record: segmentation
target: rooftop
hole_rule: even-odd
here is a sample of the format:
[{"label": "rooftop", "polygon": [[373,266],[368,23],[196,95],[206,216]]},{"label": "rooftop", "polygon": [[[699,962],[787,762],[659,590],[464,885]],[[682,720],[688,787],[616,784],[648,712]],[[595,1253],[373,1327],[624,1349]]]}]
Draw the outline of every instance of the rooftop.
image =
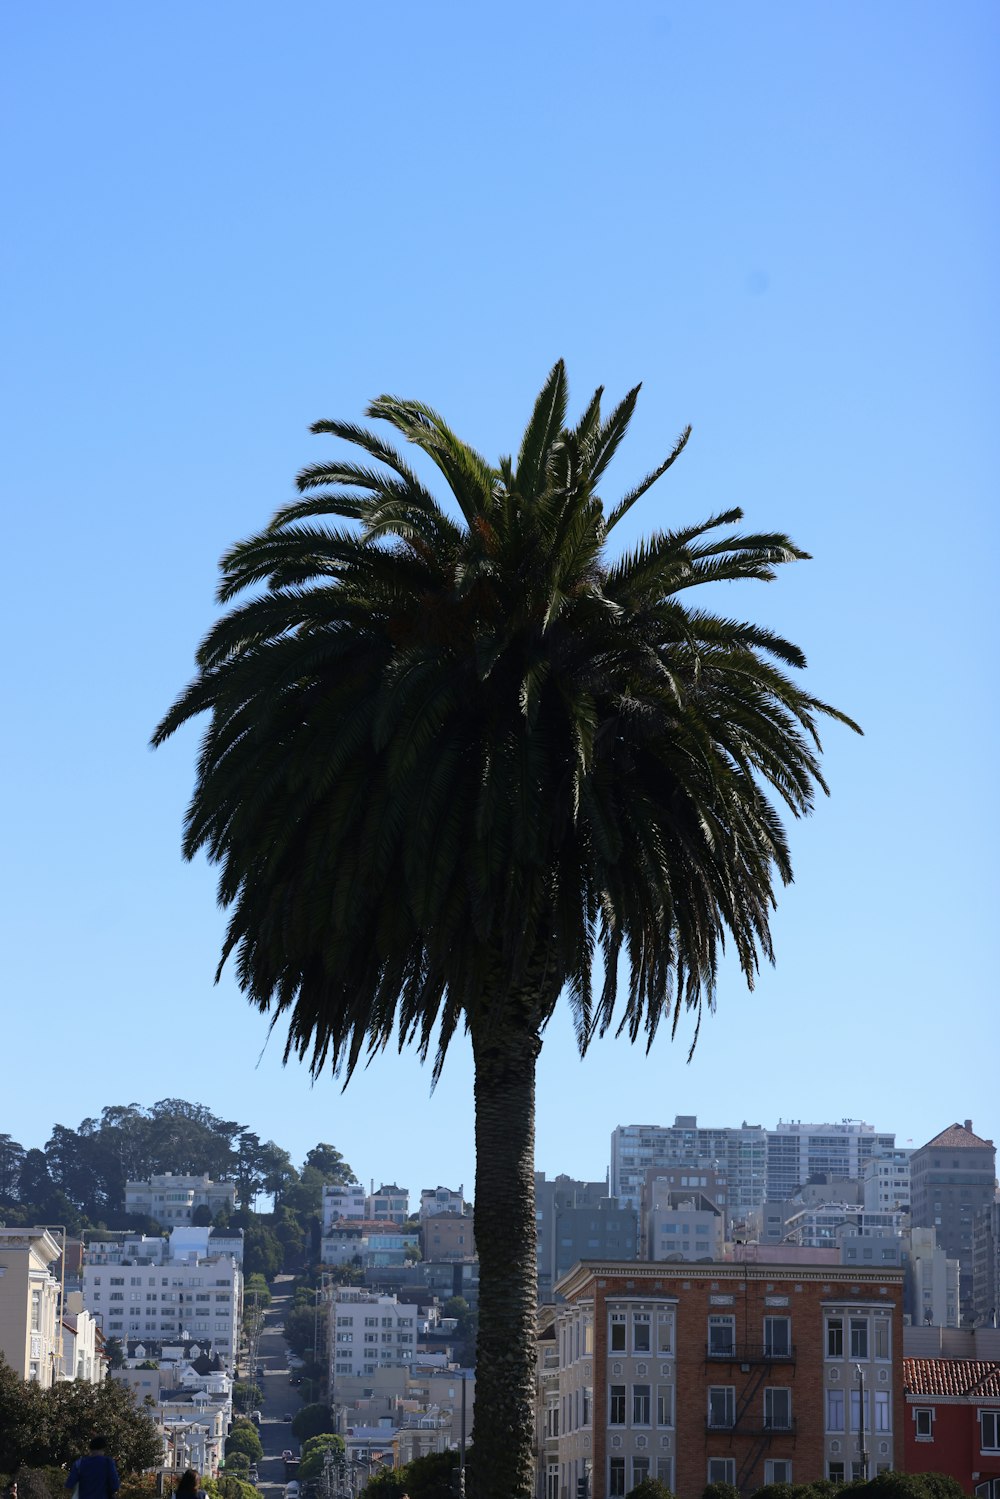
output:
[{"label": "rooftop", "polygon": [[1000,1363],[977,1360],[942,1358],[937,1359],[903,1358],[903,1387],[905,1392],[912,1394],[994,1399],[1000,1399]]}]

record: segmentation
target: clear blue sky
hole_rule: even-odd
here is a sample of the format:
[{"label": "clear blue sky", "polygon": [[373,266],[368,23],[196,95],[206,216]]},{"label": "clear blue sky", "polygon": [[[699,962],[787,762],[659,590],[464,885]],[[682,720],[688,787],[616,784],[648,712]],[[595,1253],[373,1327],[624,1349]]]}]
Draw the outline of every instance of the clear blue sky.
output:
[{"label": "clear blue sky", "polygon": [[580,1065],[564,1017],[552,1023],[539,1074],[538,1167],[601,1176],[613,1126],[696,1113],[707,1123],[860,1117],[918,1143],[957,1117],[1000,1137],[996,1089],[998,195],[998,6],[595,3],[201,5],[66,4],[7,8],[0,48],[5,219],[2,425],[5,504],[4,1063],[0,1128],[31,1146],[107,1104],[179,1096],[206,1103],[301,1155],[320,1138],[336,1143],[361,1175],[421,1185],[472,1181],[470,1066],[458,1044],[435,1095],[414,1056],[384,1058],[342,1092],[280,1063],[281,1041],[213,971],[222,927],[211,870],[179,860],[180,818],[193,781],[194,732],[151,755],[147,735],[192,670],[194,647],[210,621],[217,556],[289,497],[295,469],[326,451],[306,427],[321,416],[356,418],[381,390],[428,400],[486,453],[510,451],[552,360],[565,356],[578,408],[598,382],[617,394],[641,378],[645,395],[608,489],[623,488],[662,456],[685,421],[695,427],[685,458],[636,515],[634,532],[741,503],[753,527],[786,529],[816,557],[771,586],[734,592],[726,607],[778,624],[808,650],[811,687],[860,719],[867,738],[829,730],[830,801],[793,834],[797,879],[775,919],[778,961],[750,998],[730,973],[692,1064],[664,1037],[650,1055],[610,1041]]}]

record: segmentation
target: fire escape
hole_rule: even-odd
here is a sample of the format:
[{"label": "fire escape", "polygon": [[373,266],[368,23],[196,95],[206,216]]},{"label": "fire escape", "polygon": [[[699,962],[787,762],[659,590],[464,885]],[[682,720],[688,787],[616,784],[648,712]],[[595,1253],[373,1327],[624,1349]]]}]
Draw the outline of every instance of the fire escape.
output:
[{"label": "fire escape", "polygon": [[743,1438],[737,1450],[736,1486],[742,1495],[759,1486],[763,1479],[755,1482],[754,1475],[775,1437],[795,1436],[795,1423],[791,1416],[768,1418],[760,1414],[759,1395],[775,1366],[795,1365],[795,1345],[733,1343],[726,1346],[710,1346],[706,1351],[706,1365],[728,1365],[727,1374],[735,1365],[746,1378],[737,1388],[735,1408],[730,1419],[713,1419],[711,1412],[706,1426],[710,1433],[728,1433],[732,1449],[736,1438]]}]

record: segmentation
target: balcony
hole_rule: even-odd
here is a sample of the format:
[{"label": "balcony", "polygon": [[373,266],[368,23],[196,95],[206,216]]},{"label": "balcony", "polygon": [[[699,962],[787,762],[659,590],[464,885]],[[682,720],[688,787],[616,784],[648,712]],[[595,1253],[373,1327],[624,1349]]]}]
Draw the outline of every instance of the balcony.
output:
[{"label": "balcony", "polygon": [[715,1362],[723,1362],[745,1364],[795,1363],[796,1359],[795,1345],[779,1348],[772,1344],[760,1343],[739,1343],[723,1347],[711,1346],[706,1347],[706,1359]]}]

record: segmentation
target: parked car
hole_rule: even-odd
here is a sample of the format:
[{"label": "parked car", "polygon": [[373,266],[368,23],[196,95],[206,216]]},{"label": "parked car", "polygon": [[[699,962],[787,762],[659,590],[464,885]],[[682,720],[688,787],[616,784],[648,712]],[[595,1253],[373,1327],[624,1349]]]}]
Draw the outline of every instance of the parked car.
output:
[{"label": "parked car", "polygon": [[286,1485],[285,1494],[287,1499],[298,1499],[300,1491],[300,1486],[298,1480],[293,1480]]},{"label": "parked car", "polygon": [[281,1419],[285,1422],[292,1423],[293,1417],[291,1413],[286,1412]]},{"label": "parked car", "polygon": [[251,1419],[255,1425],[260,1425],[262,1418],[262,1412],[258,1409],[251,1410]]},{"label": "parked car", "polygon": [[281,1452],[282,1460],[286,1462],[294,1459],[294,1455],[291,1449],[286,1448]]},{"label": "parked car", "polygon": [[249,1478],[250,1482],[256,1484],[259,1479],[258,1469],[256,1465],[250,1465],[249,1470]]}]

